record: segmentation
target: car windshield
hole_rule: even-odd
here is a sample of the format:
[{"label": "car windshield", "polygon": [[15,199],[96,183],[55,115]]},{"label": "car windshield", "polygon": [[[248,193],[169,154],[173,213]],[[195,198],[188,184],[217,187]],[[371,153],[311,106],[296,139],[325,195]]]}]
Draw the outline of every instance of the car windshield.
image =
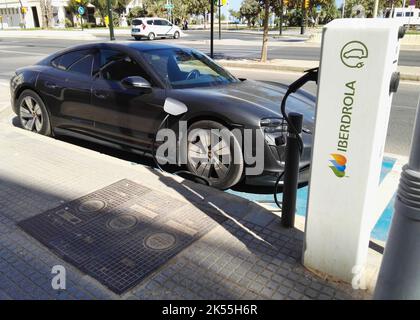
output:
[{"label": "car windshield", "polygon": [[147,62],[158,74],[166,83],[170,84],[172,88],[189,88],[210,86],[223,85],[240,81],[232,75],[226,70],[215,63],[205,55],[192,49],[176,48],[166,48],[164,49],[155,49],[142,51],[142,54]]}]

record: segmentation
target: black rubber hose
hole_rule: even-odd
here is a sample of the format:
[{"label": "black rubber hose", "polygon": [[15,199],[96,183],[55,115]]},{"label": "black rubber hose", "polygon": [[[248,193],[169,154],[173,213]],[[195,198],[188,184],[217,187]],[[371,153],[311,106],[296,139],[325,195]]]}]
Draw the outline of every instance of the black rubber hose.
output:
[{"label": "black rubber hose", "polygon": [[[211,182],[207,179],[201,176],[199,176],[189,171],[184,170],[180,170],[173,173],[175,175],[181,176],[182,178],[194,181],[195,182],[209,186],[211,186]],[[152,146],[151,150],[153,159],[157,167],[160,171],[165,171],[159,163],[157,159],[155,151],[157,134],[169,117],[171,115],[167,114],[164,118],[159,125],[155,135],[153,139]]]}]

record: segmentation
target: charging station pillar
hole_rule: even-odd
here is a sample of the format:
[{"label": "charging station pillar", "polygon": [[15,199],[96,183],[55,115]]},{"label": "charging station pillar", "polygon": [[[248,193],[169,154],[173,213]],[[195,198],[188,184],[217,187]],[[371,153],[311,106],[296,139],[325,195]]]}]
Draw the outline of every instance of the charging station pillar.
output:
[{"label": "charging station pillar", "polygon": [[396,71],[399,52],[399,39],[404,35],[399,23],[390,19],[337,19],[326,25],[323,30],[321,60],[319,73],[315,131],[311,167],[303,259],[303,264],[308,268],[335,279],[352,283],[355,288],[363,288],[364,272],[371,230],[374,225],[374,212],[379,183],[381,167],[392,98],[392,94],[398,86],[399,75]]}]

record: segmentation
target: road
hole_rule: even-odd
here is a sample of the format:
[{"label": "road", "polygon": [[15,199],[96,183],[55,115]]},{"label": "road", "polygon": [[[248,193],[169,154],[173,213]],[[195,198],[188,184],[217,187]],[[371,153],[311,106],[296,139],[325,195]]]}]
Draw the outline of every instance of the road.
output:
[{"label": "road", "polygon": [[[8,80],[16,68],[35,63],[43,57],[60,49],[83,42],[81,41],[71,40],[21,39],[0,39],[0,79],[3,89],[0,93],[2,95],[0,104],[9,102],[4,97],[4,90]],[[385,151],[391,153],[402,155],[408,155],[416,109],[419,97],[420,89],[420,83],[401,82],[398,92],[394,95],[387,140]],[[232,69],[232,72],[239,77],[260,80],[267,80],[288,83],[299,77],[299,74],[245,69],[244,69]],[[308,91],[315,93],[315,87],[312,85],[307,87]],[[224,48],[225,52],[234,55],[235,51],[229,51],[229,45],[228,48]],[[420,54],[416,61],[420,65]],[[192,46],[194,41],[194,36],[191,40]],[[243,47],[235,47],[238,50]],[[274,49],[284,49],[278,47]],[[304,49],[300,46],[299,50]]]},{"label": "road", "polygon": [[[274,59],[310,60],[320,60],[320,47],[315,45],[309,46],[305,46],[302,38],[292,36],[291,38],[286,38],[270,37],[269,44],[269,58]],[[216,43],[214,50],[218,57],[231,57],[255,59],[259,58],[260,54],[261,46],[256,44],[241,47],[230,45],[218,46]],[[416,50],[407,50],[405,49],[400,51],[399,61],[399,65],[410,66],[420,66],[420,51]],[[188,31],[186,39],[191,40],[194,47],[206,52],[209,50],[208,45],[204,45],[194,44],[194,41],[211,39],[209,30],[195,30],[193,31]],[[257,35],[242,33],[222,32],[222,39],[236,39],[246,41],[261,41],[261,35]],[[287,45],[279,47],[270,47],[270,43],[279,42]],[[214,39],[218,39],[218,34],[215,30]],[[293,45],[295,43],[298,45]]]}]

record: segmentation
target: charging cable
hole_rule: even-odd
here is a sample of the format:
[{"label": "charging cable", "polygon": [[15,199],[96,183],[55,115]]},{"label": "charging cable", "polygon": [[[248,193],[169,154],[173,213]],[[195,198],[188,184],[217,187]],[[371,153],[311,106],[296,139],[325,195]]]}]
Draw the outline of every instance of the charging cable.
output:
[{"label": "charging cable", "polygon": [[[209,186],[211,186],[211,182],[207,179],[203,177],[190,172],[190,171],[183,170],[179,170],[173,173],[173,174],[181,177],[185,179],[191,180],[197,183],[203,184]],[[163,127],[169,118],[170,114],[166,114],[166,115],[159,125],[153,140],[152,145],[152,149],[151,151],[154,162],[159,171],[165,171],[160,164],[156,156],[156,142],[157,134]]]},{"label": "charging cable", "polygon": [[[319,68],[317,67],[305,71],[305,74],[291,84],[289,86],[282,100],[280,108],[281,113],[283,117],[286,121],[289,128],[291,128],[293,132],[296,136],[298,140],[300,154],[304,153],[303,152],[303,141],[298,131],[290,120],[286,112],[286,102],[290,94],[294,93],[298,90],[309,81],[314,81],[318,84],[318,72]],[[274,194],[273,192],[275,202],[279,208],[281,208],[281,204],[278,200],[277,196],[278,192],[278,188],[280,181],[286,172],[284,170],[278,177],[275,183],[274,190]],[[309,167],[309,165],[299,168],[299,172],[303,171]]]}]

